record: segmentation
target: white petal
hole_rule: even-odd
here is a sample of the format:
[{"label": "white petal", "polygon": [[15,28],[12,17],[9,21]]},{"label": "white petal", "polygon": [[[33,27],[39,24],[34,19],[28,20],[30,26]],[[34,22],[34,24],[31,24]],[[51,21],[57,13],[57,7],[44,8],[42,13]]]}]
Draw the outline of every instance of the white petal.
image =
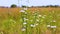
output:
[{"label": "white petal", "polygon": [[22,27],[22,31],[25,31],[27,29],[23,28]]},{"label": "white petal", "polygon": [[40,18],[42,15],[39,15]]},{"label": "white petal", "polygon": [[41,18],[46,18],[44,16]]},{"label": "white petal", "polygon": [[50,27],[50,25],[47,25],[47,27]]},{"label": "white petal", "polygon": [[32,24],[29,26],[34,27],[36,26]]},{"label": "white petal", "polygon": [[27,14],[27,12],[24,13]]},{"label": "white petal", "polygon": [[36,21],[39,22],[38,18]]},{"label": "white petal", "polygon": [[56,28],[56,26],[51,26],[51,28]]},{"label": "white petal", "polygon": [[53,22],[56,22],[54,19]]},{"label": "white petal", "polygon": [[25,21],[23,24],[27,24]]},{"label": "white petal", "polygon": [[44,16],[46,16],[45,14]]},{"label": "white petal", "polygon": [[38,25],[38,23],[34,24],[37,25]]},{"label": "white petal", "polygon": [[19,11],[22,12],[26,12],[23,10]]},{"label": "white petal", "polygon": [[31,23],[31,28],[33,26]]},{"label": "white petal", "polygon": [[24,18],[24,20],[29,20],[26,18]]}]

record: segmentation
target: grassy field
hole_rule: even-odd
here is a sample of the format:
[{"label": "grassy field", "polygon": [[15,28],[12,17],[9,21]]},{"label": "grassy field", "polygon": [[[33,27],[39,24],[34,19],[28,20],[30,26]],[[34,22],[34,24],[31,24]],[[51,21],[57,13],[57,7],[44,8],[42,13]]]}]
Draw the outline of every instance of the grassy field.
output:
[{"label": "grassy field", "polygon": [[[0,34],[60,34],[60,8],[28,8],[28,10],[25,10],[22,8],[0,8]],[[25,12],[20,12],[24,10]]]}]

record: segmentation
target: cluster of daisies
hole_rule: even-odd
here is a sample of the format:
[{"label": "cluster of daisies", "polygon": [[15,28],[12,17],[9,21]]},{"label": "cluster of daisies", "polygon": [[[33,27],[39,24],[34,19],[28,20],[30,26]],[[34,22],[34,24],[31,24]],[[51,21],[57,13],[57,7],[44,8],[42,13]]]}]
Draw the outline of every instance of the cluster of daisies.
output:
[{"label": "cluster of daisies", "polygon": [[[24,20],[23,25],[26,25],[24,26],[23,26],[22,31],[26,31],[26,26],[27,22],[24,22],[28,20],[30,19],[28,19],[25,17],[22,19]],[[25,8],[22,8],[24,9],[19,11],[26,14],[28,13],[25,11],[29,9]],[[36,24],[32,24],[29,26],[34,27],[35,27],[40,24],[37,23]],[[35,21],[40,21],[38,19]],[[32,22],[34,20],[30,20]],[[41,15],[38,16],[41,17]]]},{"label": "cluster of daisies", "polygon": [[[28,13],[25,11],[29,9],[27,8],[22,8],[24,9],[19,11],[26,14]],[[31,27],[35,27],[40,24],[38,23],[34,24],[30,24]],[[47,25],[47,27],[52,28],[56,28],[56,26]],[[43,16],[39,14],[38,17],[39,18],[40,17],[45,18],[46,15],[43,15]],[[23,27],[25,28],[22,28],[22,31],[26,31],[26,27],[25,29],[26,26]],[[24,21],[28,20],[30,19],[24,18],[23,17]],[[23,25],[25,25],[27,24],[27,22],[23,22]],[[36,19],[37,22],[40,22],[38,21],[40,20]],[[55,20],[52,22],[57,22]],[[34,14],[37,15],[37,13]],[[29,20],[32,21],[34,20]],[[35,15],[34,17],[36,17]]]},{"label": "cluster of daisies", "polygon": [[[55,26],[49,25],[46,26],[49,28],[56,28],[58,26],[53,25]],[[54,19],[52,22],[56,22]]]}]

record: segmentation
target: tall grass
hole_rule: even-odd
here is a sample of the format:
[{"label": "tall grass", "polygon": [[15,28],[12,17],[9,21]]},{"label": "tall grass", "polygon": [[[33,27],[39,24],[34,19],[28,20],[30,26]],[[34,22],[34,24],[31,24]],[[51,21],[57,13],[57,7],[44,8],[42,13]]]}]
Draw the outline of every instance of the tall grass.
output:
[{"label": "tall grass", "polygon": [[[16,9],[12,8],[14,9],[8,9],[10,10],[6,12],[2,12],[0,15],[0,34],[60,34],[60,10],[58,9],[52,8],[54,9],[46,10],[49,9],[48,7],[47,9],[43,8],[38,10],[39,9],[34,10],[30,9],[26,10],[23,10],[26,12],[21,12],[22,8],[21,10]],[[57,26],[55,28],[51,28],[51,26]],[[47,25],[50,25],[50,27],[47,27]],[[13,10],[13,11],[12,12],[12,10]]]}]

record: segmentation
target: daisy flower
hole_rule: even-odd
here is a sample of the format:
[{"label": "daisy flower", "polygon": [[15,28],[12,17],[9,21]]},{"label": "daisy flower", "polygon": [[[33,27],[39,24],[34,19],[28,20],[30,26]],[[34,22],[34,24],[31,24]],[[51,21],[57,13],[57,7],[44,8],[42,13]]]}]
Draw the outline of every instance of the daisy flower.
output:
[{"label": "daisy flower", "polygon": [[32,24],[29,26],[34,27],[36,26]]},{"label": "daisy flower", "polygon": [[22,27],[22,31],[25,31],[27,29],[23,28]]},{"label": "daisy flower", "polygon": [[42,15],[37,15],[40,17],[42,17]]},{"label": "daisy flower", "polygon": [[56,26],[51,26],[51,28],[56,28]]},{"label": "daisy flower", "polygon": [[40,24],[36,23],[35,26],[36,24],[36,26]]},{"label": "daisy flower", "polygon": [[28,23],[24,22],[23,25],[24,23],[24,25]]},{"label": "daisy flower", "polygon": [[24,13],[26,11],[23,10],[21,10],[19,11]]},{"label": "daisy flower", "polygon": [[45,16],[42,16],[42,18],[45,18]]},{"label": "daisy flower", "polygon": [[29,20],[26,18],[24,18],[24,20]]},{"label": "daisy flower", "polygon": [[39,22],[38,18],[36,21]]},{"label": "daisy flower", "polygon": [[53,22],[56,22],[54,19]]},{"label": "daisy flower", "polygon": [[47,25],[47,27],[50,27],[52,25]]}]

